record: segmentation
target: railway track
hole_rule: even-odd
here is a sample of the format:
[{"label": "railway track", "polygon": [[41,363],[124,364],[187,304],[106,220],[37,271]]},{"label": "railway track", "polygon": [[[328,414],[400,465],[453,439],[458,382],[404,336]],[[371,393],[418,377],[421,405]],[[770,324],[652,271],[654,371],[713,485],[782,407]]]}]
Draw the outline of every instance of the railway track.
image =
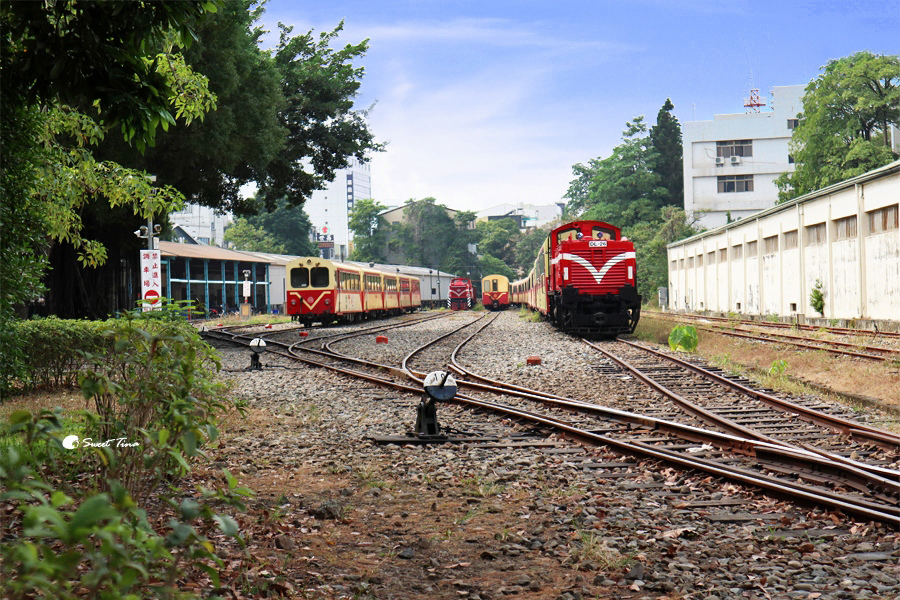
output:
[{"label": "railway track", "polygon": [[790,329],[808,331],[823,331],[838,335],[857,336],[873,338],[900,339],[900,332],[884,331],[873,329],[861,329],[817,326],[805,324],[736,319],[731,318],[651,311],[644,311],[642,315],[652,318],[666,318],[672,320],[687,322],[709,322],[726,324],[730,326],[738,325],[763,327],[777,329]]},{"label": "railway track", "polygon": [[[861,342],[849,342],[783,333],[779,331],[789,328],[801,330],[800,326],[760,322],[736,321],[698,317],[683,318],[682,316],[665,314],[665,318],[686,323],[694,323],[697,329],[728,336],[762,342],[779,344],[807,350],[821,350],[832,354],[883,362],[900,362],[900,348],[873,345]],[[838,335],[848,335],[876,337],[881,336],[895,344],[900,335],[893,332],[882,332],[841,329],[826,329],[827,332]],[[662,318],[663,314],[649,313],[648,318]],[[821,332],[820,329],[803,326],[802,330]],[[758,328],[775,328],[780,332],[760,331]]]},{"label": "railway track", "polygon": [[[489,411],[541,432],[578,440],[582,443],[613,448],[618,453],[652,457],[683,469],[695,469],[805,502],[840,510],[864,519],[900,525],[897,507],[896,471],[877,463],[877,456],[868,462],[840,458],[811,444],[809,448],[780,440],[773,434],[773,426],[763,431],[744,425],[712,431],[706,418],[695,414],[676,420],[610,408],[581,400],[570,399],[482,377],[456,360],[465,345],[488,327],[491,320],[485,316],[458,326],[403,355],[401,360],[376,361],[345,355],[336,347],[350,335],[370,335],[391,330],[393,326],[380,326],[355,333],[335,334],[330,341],[320,340],[322,348],[311,348],[312,342],[271,342],[283,356],[404,391],[421,394],[421,379],[427,371],[442,368],[449,362],[460,375],[460,386],[467,391],[456,396],[453,402],[481,411]],[[208,331],[208,335],[248,344],[250,335]],[[860,446],[855,455],[871,455],[870,448]],[[802,443],[811,442],[812,433]]]}]

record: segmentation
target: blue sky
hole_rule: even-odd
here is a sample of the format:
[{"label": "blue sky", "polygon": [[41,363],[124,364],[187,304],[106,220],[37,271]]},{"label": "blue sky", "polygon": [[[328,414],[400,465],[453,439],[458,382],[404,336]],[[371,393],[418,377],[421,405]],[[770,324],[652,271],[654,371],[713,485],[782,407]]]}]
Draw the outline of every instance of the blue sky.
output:
[{"label": "blue sky", "polygon": [[477,211],[503,202],[546,204],[561,202],[572,176],[572,165],[608,155],[621,140],[626,121],[642,114],[651,125],[666,98],[672,98],[679,121],[710,120],[715,114],[744,112],[743,100],[754,86],[766,97],[773,86],[807,84],[829,60],[862,50],[888,54],[900,54],[900,0],[741,1],[727,0],[534,1],[530,0],[469,1],[435,0],[269,0],[262,21],[272,45],[277,38],[277,22],[295,26],[294,33],[330,31],[343,19],[342,45],[369,39],[370,51],[355,64],[367,70],[356,105],[362,109],[376,102],[368,122],[377,139],[388,144],[386,152],[372,155],[372,196],[386,206],[429,196],[452,208]]}]

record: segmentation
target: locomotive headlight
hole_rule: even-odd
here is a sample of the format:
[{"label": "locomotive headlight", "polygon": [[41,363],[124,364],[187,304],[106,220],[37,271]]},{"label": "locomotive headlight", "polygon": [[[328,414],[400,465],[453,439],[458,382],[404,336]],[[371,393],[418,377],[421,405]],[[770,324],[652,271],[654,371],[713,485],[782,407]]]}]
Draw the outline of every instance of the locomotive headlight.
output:
[{"label": "locomotive headlight", "polygon": [[633,267],[629,266],[627,268],[627,274],[628,280],[633,280]]}]

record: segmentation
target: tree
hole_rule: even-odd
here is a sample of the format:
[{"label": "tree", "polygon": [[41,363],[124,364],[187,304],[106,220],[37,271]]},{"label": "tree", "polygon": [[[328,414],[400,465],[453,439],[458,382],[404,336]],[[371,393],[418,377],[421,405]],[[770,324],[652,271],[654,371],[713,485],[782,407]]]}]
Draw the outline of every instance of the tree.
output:
[{"label": "tree", "polygon": [[270,212],[262,212],[247,219],[250,224],[258,228],[271,237],[275,244],[284,249],[280,253],[284,253],[299,256],[313,256],[318,255],[318,251],[310,236],[312,231],[312,225],[308,216],[302,208],[290,206],[285,199],[278,201],[274,210]]},{"label": "tree", "polygon": [[284,246],[278,243],[274,237],[261,228],[253,225],[244,218],[238,218],[225,230],[224,240],[233,246],[236,250],[243,251],[261,252],[277,254],[287,254]]},{"label": "tree", "polygon": [[882,166],[898,158],[890,149],[890,126],[900,126],[900,55],[877,55],[864,51],[828,62],[823,73],[807,86],[798,125],[793,131],[790,150],[796,165],[794,173],[784,173],[777,180],[780,203]]},{"label": "tree", "polygon": [[[0,88],[0,136],[4,140],[3,204],[17,207],[3,212],[0,231],[5,256],[30,254],[35,257],[20,263],[28,272],[2,272],[0,296],[15,288],[33,298],[39,287],[19,283],[34,281],[47,265],[48,244],[35,248],[35,239],[50,239],[75,249],[84,264],[101,265],[107,257],[104,245],[83,235],[86,217],[101,199],[111,208],[127,206],[144,217],[174,207],[181,198],[173,189],[151,187],[144,174],[107,161],[96,161],[87,148],[118,127],[123,139],[141,148],[153,143],[158,127],[167,128],[179,118],[186,122],[201,117],[216,104],[214,96],[207,91],[205,79],[192,71],[175,50],[191,41],[196,20],[207,11],[222,6],[221,2],[163,2],[147,5],[125,2],[79,2],[69,0],[51,3],[7,2],[0,4],[3,34],[0,58],[3,84]],[[0,303],[0,311],[23,298],[19,292]]]},{"label": "tree", "polygon": [[495,274],[504,275],[512,281],[516,279],[516,273],[503,261],[493,256],[487,255],[483,255],[478,260],[478,271],[481,279],[486,276]]},{"label": "tree", "polygon": [[373,199],[362,199],[356,202],[349,215],[349,228],[354,234],[354,247],[349,259],[357,261],[384,263],[387,259],[385,253],[388,231],[390,226],[384,218],[379,216],[387,208]]},{"label": "tree", "polygon": [[654,169],[660,178],[660,184],[667,192],[666,197],[661,201],[666,205],[683,206],[684,198],[683,169],[683,152],[681,128],[678,119],[670,113],[675,107],[668,98],[657,114],[657,123],[651,128],[649,133],[650,141],[657,157]]},{"label": "tree", "polygon": [[217,109],[204,120],[186,128],[173,128],[158,136],[156,145],[141,153],[117,139],[106,140],[97,152],[98,156],[156,174],[159,183],[172,185],[194,202],[217,209],[243,215],[255,212],[259,208],[253,200],[243,198],[240,189],[247,182],[263,180],[267,167],[285,143],[287,130],[279,119],[279,111],[284,105],[280,74],[271,56],[258,45],[264,32],[256,23],[264,11],[262,7],[253,8],[258,0],[234,0],[226,3],[217,13],[202,20],[195,28],[196,40],[184,53],[185,60],[195,72],[203,73],[209,80],[209,89],[217,96]]},{"label": "tree", "polygon": [[515,241],[512,251],[512,260],[509,264],[517,273],[517,278],[523,276],[531,270],[540,247],[545,241],[551,229],[560,223],[552,223],[538,228],[533,228],[520,235]]},{"label": "tree", "polygon": [[668,262],[667,245],[697,233],[697,229],[687,221],[685,212],[682,207],[666,206],[660,210],[659,216],[655,219],[628,227],[622,233],[634,243],[638,268],[638,291],[647,302],[657,298],[658,288],[668,286]]},{"label": "tree", "polygon": [[196,23],[205,13],[214,12],[224,5],[223,0],[139,3],[123,1],[93,2],[63,1],[56,2],[3,2],[0,6],[0,20],[3,30],[0,66],[3,76],[4,105],[15,96],[23,104],[61,104],[89,114],[106,127],[120,127],[123,137],[141,148],[153,143],[157,129],[175,123],[179,107],[172,99],[173,80],[170,74],[178,71],[174,64],[165,65],[178,58],[170,52],[175,47],[188,45],[194,40]]},{"label": "tree", "polygon": [[651,142],[642,116],[626,124],[627,129],[623,133],[623,143],[613,149],[612,155],[605,159],[592,159],[587,166],[579,164],[572,168],[577,177],[571,184],[565,197],[570,199],[569,209],[582,218],[607,221],[622,227],[641,222],[653,217],[668,198],[668,192],[661,184],[661,176],[655,171],[658,155]]},{"label": "tree", "polygon": [[509,264],[513,260],[512,252],[516,239],[521,235],[517,223],[512,219],[507,218],[490,221],[480,221],[476,223],[476,234],[478,242],[478,254],[495,257],[505,264]]},{"label": "tree", "polygon": [[282,123],[288,132],[285,145],[266,169],[265,177],[260,181],[259,197],[268,209],[279,199],[286,198],[290,205],[299,206],[315,190],[333,180],[337,170],[348,166],[352,157],[365,163],[369,152],[382,150],[384,145],[376,143],[365,121],[366,114],[352,110],[365,68],[352,66],[351,61],[364,55],[368,48],[368,40],[334,51],[330,46],[343,28],[342,21],[332,32],[321,33],[316,41],[311,30],[303,35],[291,37],[292,28],[282,25],[280,39],[274,55],[274,61],[280,73],[285,104],[281,112]]}]

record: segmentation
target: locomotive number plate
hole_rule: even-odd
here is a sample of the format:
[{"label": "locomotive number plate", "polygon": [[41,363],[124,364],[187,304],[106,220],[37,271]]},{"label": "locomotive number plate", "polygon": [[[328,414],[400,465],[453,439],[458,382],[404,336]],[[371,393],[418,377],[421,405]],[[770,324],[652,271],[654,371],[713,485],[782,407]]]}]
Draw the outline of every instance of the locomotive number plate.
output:
[{"label": "locomotive number plate", "polygon": [[590,241],[589,243],[589,247],[606,247],[607,245],[607,241],[605,240],[602,240],[598,241]]}]

